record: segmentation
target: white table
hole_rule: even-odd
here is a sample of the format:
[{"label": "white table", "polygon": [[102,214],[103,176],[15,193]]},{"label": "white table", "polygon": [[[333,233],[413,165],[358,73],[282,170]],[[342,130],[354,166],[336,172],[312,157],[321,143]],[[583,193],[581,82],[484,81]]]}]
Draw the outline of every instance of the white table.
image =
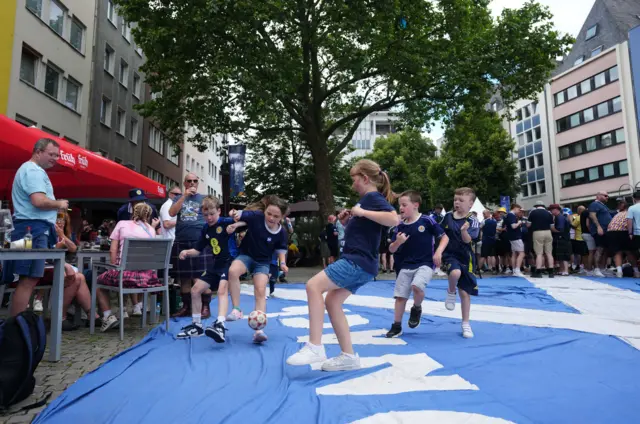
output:
[{"label": "white table", "polygon": [[49,361],[54,362],[59,361],[61,357],[62,310],[63,304],[64,278],[64,268],[66,249],[0,249],[0,261],[9,260],[51,260],[54,264],[54,274],[51,293],[52,312],[51,321],[51,329]]}]

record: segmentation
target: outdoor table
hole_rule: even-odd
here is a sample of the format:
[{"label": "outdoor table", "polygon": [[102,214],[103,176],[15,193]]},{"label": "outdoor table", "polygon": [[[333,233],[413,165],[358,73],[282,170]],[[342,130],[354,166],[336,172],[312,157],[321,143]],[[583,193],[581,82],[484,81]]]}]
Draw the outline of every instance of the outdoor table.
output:
[{"label": "outdoor table", "polygon": [[54,274],[51,292],[51,302],[52,306],[50,348],[49,357],[49,361],[54,362],[59,361],[61,356],[62,311],[63,303],[64,279],[64,268],[66,249],[0,249],[0,261],[17,260],[49,260],[53,261],[54,267]]},{"label": "outdoor table", "polygon": [[82,273],[84,270],[84,260],[89,258],[89,269],[92,269],[93,262],[96,258],[104,262],[110,258],[110,250],[103,250],[88,248],[84,248],[76,250],[77,263],[78,271]]}]

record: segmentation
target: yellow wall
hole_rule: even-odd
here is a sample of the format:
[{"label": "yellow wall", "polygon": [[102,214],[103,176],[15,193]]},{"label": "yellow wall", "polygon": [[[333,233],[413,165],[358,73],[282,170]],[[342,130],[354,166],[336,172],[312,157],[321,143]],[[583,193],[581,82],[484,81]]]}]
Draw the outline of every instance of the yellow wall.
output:
[{"label": "yellow wall", "polygon": [[0,114],[6,114],[8,105],[9,89],[11,77],[12,61],[12,53],[13,47],[17,0],[0,0]]}]

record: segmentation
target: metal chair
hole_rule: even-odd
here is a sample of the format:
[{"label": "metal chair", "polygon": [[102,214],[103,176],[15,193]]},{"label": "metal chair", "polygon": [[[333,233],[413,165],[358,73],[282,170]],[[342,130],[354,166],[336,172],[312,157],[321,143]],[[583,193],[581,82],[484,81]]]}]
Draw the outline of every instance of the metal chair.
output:
[{"label": "metal chair", "polygon": [[[172,240],[159,238],[153,239],[129,238],[124,240],[122,255],[119,266],[105,263],[94,262],[92,268],[91,308],[90,327],[90,333],[93,334],[95,330],[95,322],[97,289],[101,289],[118,292],[119,302],[120,340],[124,338],[124,325],[123,316],[125,307],[123,298],[123,294],[143,293],[143,304],[142,327],[146,327],[147,295],[152,293],[152,299],[151,318],[154,323],[156,314],[155,301],[157,292],[164,292],[163,301],[163,308],[166,320],[166,329],[169,329],[169,284],[168,272],[171,267],[170,260]],[[145,288],[123,288],[123,271],[146,271],[148,270],[163,270],[162,286]],[[100,268],[105,269],[114,269],[119,271],[119,286],[102,285],[97,282]]]}]

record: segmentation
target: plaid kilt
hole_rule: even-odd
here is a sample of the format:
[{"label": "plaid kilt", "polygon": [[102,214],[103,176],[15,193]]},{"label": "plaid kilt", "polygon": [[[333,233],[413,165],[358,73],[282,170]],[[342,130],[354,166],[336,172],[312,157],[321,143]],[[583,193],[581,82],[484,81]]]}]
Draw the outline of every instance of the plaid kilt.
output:
[{"label": "plaid kilt", "polygon": [[555,260],[560,261],[571,261],[572,251],[571,244],[570,240],[565,239],[561,238],[553,238],[553,256]]},{"label": "plaid kilt", "polygon": [[[151,270],[147,271],[123,271],[123,288],[146,288],[162,286],[162,282],[159,280],[155,271]],[[119,286],[119,271],[111,269],[105,272],[98,277],[98,283],[104,285],[115,286]]]},{"label": "plaid kilt", "polygon": [[200,255],[194,257],[190,257],[184,260],[179,260],[179,253],[183,250],[191,249],[196,247],[198,241],[194,240],[195,241],[174,241],[171,254],[171,263],[173,267],[170,271],[170,277],[177,279],[194,279],[200,277],[207,269],[207,265],[213,268],[214,260],[212,250],[209,248],[205,248]]}]

